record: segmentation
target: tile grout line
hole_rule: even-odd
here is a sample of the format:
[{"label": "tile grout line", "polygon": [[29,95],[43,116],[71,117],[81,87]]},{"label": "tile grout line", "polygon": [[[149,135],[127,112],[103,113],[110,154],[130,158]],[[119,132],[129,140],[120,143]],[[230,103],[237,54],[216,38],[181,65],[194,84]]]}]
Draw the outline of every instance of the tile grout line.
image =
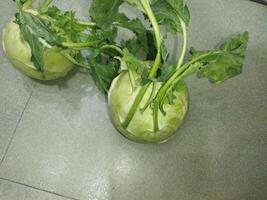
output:
[{"label": "tile grout line", "polygon": [[[27,101],[22,111],[19,119],[13,132],[9,142],[6,148],[3,156],[1,160],[0,161],[0,168],[7,154],[13,140],[15,136],[16,132],[24,114],[24,113],[28,106],[34,91],[35,84],[33,84],[33,88]],[[40,188],[16,181],[7,178],[1,177],[0,176],[0,180],[2,180],[16,184],[26,187],[36,190],[40,191],[54,195],[71,200],[80,200],[75,198],[66,196],[58,193],[47,190]]]},{"label": "tile grout line", "polygon": [[23,116],[26,109],[27,108],[31,98],[33,94],[34,89],[33,88],[28,99],[27,100],[27,101],[24,107],[22,112],[21,113],[20,118],[19,118],[15,128],[10,139],[8,144],[4,152],[3,156],[0,161],[0,169],[2,164],[3,163],[6,156],[13,140],[16,132]]},{"label": "tile grout line", "polygon": [[47,193],[61,197],[66,199],[73,200],[81,200],[76,198],[71,197],[61,194],[47,190],[33,186],[23,183],[18,182],[13,180],[1,177],[0,176],[0,180],[1,180],[13,183],[19,185],[30,188],[36,190]]}]

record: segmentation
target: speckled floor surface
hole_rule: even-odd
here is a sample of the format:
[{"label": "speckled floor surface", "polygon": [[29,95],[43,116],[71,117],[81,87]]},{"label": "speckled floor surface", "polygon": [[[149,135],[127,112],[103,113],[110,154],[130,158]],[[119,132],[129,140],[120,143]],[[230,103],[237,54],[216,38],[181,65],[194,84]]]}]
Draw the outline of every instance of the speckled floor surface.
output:
[{"label": "speckled floor surface", "polygon": [[[222,85],[212,86],[206,81],[193,77],[187,80],[190,90],[191,104],[188,117],[175,138],[163,145],[151,145],[137,144],[127,140],[117,133],[110,122],[108,117],[105,97],[98,92],[89,76],[78,73],[54,84],[42,84],[26,77],[14,69],[5,57],[2,48],[0,51],[0,200],[61,200],[68,199],[91,200],[265,200],[267,196],[267,55],[267,7],[244,0],[188,0],[192,17],[189,36],[190,44],[200,49],[211,48],[225,37],[246,30],[250,32],[250,39],[245,68],[242,75]],[[7,23],[15,8],[13,1],[7,1],[0,6],[0,30]],[[57,1],[66,7],[78,9],[80,15],[86,16],[88,0],[66,1]]]}]

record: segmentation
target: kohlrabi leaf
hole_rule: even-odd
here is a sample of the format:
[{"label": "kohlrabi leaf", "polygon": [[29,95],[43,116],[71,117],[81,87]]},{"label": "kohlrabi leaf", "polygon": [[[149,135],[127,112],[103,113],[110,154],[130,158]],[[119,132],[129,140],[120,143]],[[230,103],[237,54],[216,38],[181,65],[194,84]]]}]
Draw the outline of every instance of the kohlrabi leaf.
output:
[{"label": "kohlrabi leaf", "polygon": [[140,46],[138,45],[139,41],[138,41],[137,37],[133,37],[127,40],[123,40],[121,41],[121,45],[123,48],[127,48],[129,52],[133,54],[133,55],[137,55],[140,49]]},{"label": "kohlrabi leaf", "polygon": [[47,20],[51,23],[52,28],[54,27],[57,32],[62,35],[67,37],[73,41],[71,42],[81,42],[83,33],[81,33],[87,29],[87,28],[88,27],[81,23],[79,23],[79,21],[75,16],[75,12],[71,11],[64,11],[60,9],[55,6],[50,6],[52,7],[48,7],[44,10],[43,10],[41,14],[44,15],[48,16]]},{"label": "kohlrabi leaf", "polygon": [[31,6],[31,4],[32,4],[37,0],[14,0],[12,1],[16,2],[17,8],[22,9],[26,4],[26,7]]},{"label": "kohlrabi leaf", "polygon": [[220,83],[225,81],[241,73],[246,51],[248,39],[248,34],[249,33],[245,32],[234,37],[228,39],[220,46],[218,50],[198,51],[191,49],[192,56],[189,61],[178,69],[174,71],[171,66],[162,68],[162,80],[168,82],[168,87],[165,88],[163,94],[162,92],[159,98],[159,107],[163,114],[164,112],[163,104],[170,102],[165,99],[173,99],[170,97],[174,97],[173,93],[177,84],[186,77],[197,72],[200,77],[204,77],[209,79],[213,83]]},{"label": "kohlrabi leaf", "polygon": [[140,79],[138,80],[137,81],[142,85],[148,82],[149,66],[147,63],[139,59],[135,56],[130,53],[127,49],[124,49],[123,53],[123,57],[121,58],[126,65],[127,65],[129,71],[130,70],[135,72],[135,73],[139,75]]},{"label": "kohlrabi leaf", "polygon": [[27,42],[31,48],[32,55],[31,60],[38,71],[43,71],[44,63],[43,59],[44,51],[48,48],[39,40],[43,40],[42,39],[35,35],[33,31],[28,27],[22,24],[20,29],[23,37],[26,42],[27,40]]},{"label": "kohlrabi leaf", "polygon": [[176,66],[174,65],[172,65],[165,63],[160,67],[160,74],[158,78],[158,81],[161,82],[166,82],[171,76],[175,71],[176,70]]},{"label": "kohlrabi leaf", "polygon": [[15,2],[20,5],[22,5],[28,1],[30,0],[12,0]]},{"label": "kohlrabi leaf", "polygon": [[161,46],[160,50],[161,48],[161,59],[163,64],[167,63],[169,56],[170,55],[167,48],[165,44],[165,39],[168,37],[164,36],[162,40]]},{"label": "kohlrabi leaf", "polygon": [[143,10],[142,1],[146,4],[147,4],[147,3],[151,5],[155,4],[158,0],[123,0],[123,1],[128,3],[133,6],[141,10],[141,11],[145,11]]},{"label": "kohlrabi leaf", "polygon": [[147,35],[147,31],[143,24],[142,23],[138,18],[130,20],[124,13],[120,13],[117,17],[116,22],[114,23],[115,25],[120,27],[125,28],[132,31],[132,32],[136,34],[140,48],[144,47],[143,48],[147,51],[148,47]]},{"label": "kohlrabi leaf", "polygon": [[158,0],[152,7],[152,9],[159,23],[160,24],[166,26],[167,30],[171,32],[181,32],[182,30],[180,19],[182,19],[186,25],[188,25],[190,20],[190,15],[188,7],[183,2],[183,0]]},{"label": "kohlrabi leaf", "polygon": [[[124,0],[122,1],[126,2],[132,6],[137,8],[142,11],[143,11],[143,8],[140,0]],[[146,1],[148,0],[144,0]]]},{"label": "kohlrabi leaf", "polygon": [[159,110],[163,113],[161,114],[165,115],[167,114],[165,110],[164,106],[168,104],[173,105],[177,98],[178,97],[174,94],[180,91],[185,89],[185,84],[183,80],[178,80],[172,84],[172,87],[168,89],[163,98],[158,102],[159,104]]},{"label": "kohlrabi leaf", "polygon": [[154,5],[158,0],[149,0],[150,4],[150,5]]},{"label": "kohlrabi leaf", "polygon": [[88,37],[95,38],[99,41],[102,43],[100,44],[113,44],[117,43],[115,42],[117,35],[117,28],[112,27],[114,28],[106,30],[100,29],[92,29]]},{"label": "kohlrabi leaf", "polygon": [[97,26],[102,28],[105,29],[109,29],[112,24],[116,18],[119,10],[119,6],[122,4],[122,0],[93,0],[90,9],[89,13],[93,21],[97,23]]},{"label": "kohlrabi leaf", "polygon": [[16,16],[16,21],[15,21],[20,27],[21,33],[23,38],[30,46],[32,54],[32,61],[34,64],[37,70],[42,71],[43,69],[44,62],[43,61],[43,54],[45,50],[45,49],[49,48],[54,45],[61,45],[62,42],[60,37],[56,34],[56,32],[51,31],[48,27],[48,23],[39,17],[34,15],[33,14],[21,11],[21,12],[17,13]]},{"label": "kohlrabi leaf", "polygon": [[[199,58],[198,62],[201,66],[198,74],[200,77],[204,77],[208,78],[211,82],[218,83],[226,81],[226,80],[235,76],[241,73],[245,57],[245,53],[249,36],[247,31],[243,33],[236,36],[228,39],[220,46],[219,50],[214,52],[210,51],[199,51],[191,50],[192,56],[191,60],[196,60]],[[202,57],[206,54],[207,56]],[[191,68],[192,66],[188,67]]]},{"label": "kohlrabi leaf", "polygon": [[90,69],[90,73],[94,80],[96,84],[96,85],[100,91],[105,93],[109,90],[112,80],[117,76],[118,72],[119,65],[117,60],[115,59],[107,59],[109,60],[104,63],[103,60],[103,58],[99,57],[102,55],[98,55],[97,57],[90,57],[89,59]]},{"label": "kohlrabi leaf", "polygon": [[16,21],[14,21],[20,25],[26,25],[29,30],[30,28],[33,33],[40,38],[44,39],[45,41],[51,45],[60,45],[62,42],[61,38],[56,32],[51,30],[49,27],[49,23],[45,20],[40,17],[27,12],[23,12],[23,11],[16,14]]},{"label": "kohlrabi leaf", "polygon": [[[132,38],[124,43],[130,52],[135,55],[141,48],[145,52],[149,60],[150,59],[154,59],[156,55],[156,47],[155,45],[153,32],[150,31],[152,30],[147,30],[145,26],[143,24],[139,18],[134,19],[130,20],[125,14],[121,13],[117,16],[116,22],[114,22],[114,25],[125,28],[132,31],[136,36],[137,37]],[[134,42],[136,43],[134,45],[133,41]]]}]

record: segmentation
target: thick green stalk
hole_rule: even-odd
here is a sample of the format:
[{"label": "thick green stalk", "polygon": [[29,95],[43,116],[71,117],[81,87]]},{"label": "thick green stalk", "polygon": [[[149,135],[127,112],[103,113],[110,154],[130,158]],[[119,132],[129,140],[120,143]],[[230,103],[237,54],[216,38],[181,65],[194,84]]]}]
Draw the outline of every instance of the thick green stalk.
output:
[{"label": "thick green stalk", "polygon": [[134,116],[134,115],[142,100],[147,90],[150,85],[151,84],[147,84],[141,88],[136,98],[127,115],[123,123],[122,122],[122,127],[126,129],[129,125],[131,121]]},{"label": "thick green stalk", "polygon": [[94,46],[96,43],[95,41],[91,42],[84,42],[80,43],[64,42],[63,41],[62,46],[72,49],[83,49],[85,48]]},{"label": "thick green stalk", "polygon": [[[149,18],[151,22],[154,29],[156,38],[158,52],[153,66],[150,72],[149,76],[150,78],[154,78],[155,76],[161,61],[161,53],[160,49],[161,45],[161,38],[159,26],[151,8],[148,1],[146,0],[140,0],[140,2]],[[149,87],[150,84],[148,84],[144,86],[143,85],[137,96],[126,117],[122,125],[125,129],[127,128],[135,114],[146,92]]]},{"label": "thick green stalk", "polygon": [[90,27],[95,27],[96,25],[96,23],[87,21],[79,20],[77,20],[77,22],[78,24]]},{"label": "thick green stalk", "polygon": [[154,102],[153,113],[153,123],[154,121],[153,125],[153,129],[155,133],[156,132],[159,131],[159,127],[158,116],[159,106],[159,102],[157,100]]},{"label": "thick green stalk", "polygon": [[162,39],[159,25],[153,12],[151,8],[148,0],[140,0],[140,2],[149,18],[153,27],[155,35],[157,46],[157,55],[153,66],[150,72],[149,77],[149,78],[153,79],[156,75],[161,62],[161,49]]},{"label": "thick green stalk", "polygon": [[[154,14],[151,8],[148,0],[140,0],[140,2],[143,8],[151,22],[154,30],[156,39],[157,47],[157,55],[155,61],[149,74],[149,78],[152,79],[156,76],[157,72],[161,62],[161,45],[162,41],[160,29],[158,23]],[[124,121],[122,124],[123,128],[125,128],[126,129],[129,125],[137,110],[146,92],[150,85],[151,84],[146,84],[144,87],[143,85],[141,89],[139,92]]]},{"label": "thick green stalk", "polygon": [[103,45],[100,49],[102,50],[107,49],[111,49],[115,50],[122,55],[123,55],[123,51],[118,47],[114,45]]},{"label": "thick green stalk", "polygon": [[140,109],[141,113],[146,112],[144,111],[148,108],[154,97],[156,89],[156,83],[153,82],[152,85],[153,83],[152,87],[152,91],[148,100],[144,106],[144,107]]},{"label": "thick green stalk", "polygon": [[[79,20],[75,20],[75,21],[77,24],[89,27],[93,27],[92,28],[96,26],[96,23],[88,21]],[[54,23],[58,21],[53,18],[45,14],[39,13],[42,18],[52,23]]]},{"label": "thick green stalk", "polygon": [[128,72],[130,81],[132,88],[132,92],[135,90],[136,86],[134,77],[133,73],[131,69],[128,69]]},{"label": "thick green stalk", "polygon": [[[182,66],[185,56],[187,44],[187,34],[186,25],[184,21],[180,18],[179,19],[181,24],[182,30],[183,40],[183,44],[181,54],[177,62],[176,68],[177,70]],[[154,119],[156,119],[158,120],[158,111],[160,109],[164,115],[166,114],[163,108],[163,101],[165,97],[169,90],[170,89],[167,89],[164,95],[158,99],[155,100],[156,103],[155,103],[153,111],[154,115]],[[158,125],[158,121],[155,121],[155,122],[153,123],[157,125],[154,125],[154,132],[156,127],[157,129]]]},{"label": "thick green stalk", "polygon": [[61,51],[61,54],[71,62],[75,65],[81,68],[83,68],[89,70],[91,69],[89,66],[79,63],[68,53],[63,51]]},{"label": "thick green stalk", "polygon": [[[160,89],[157,94],[157,101],[158,99],[160,103],[164,97],[167,93],[167,92],[171,86],[172,86],[175,81],[185,73],[189,66],[197,62],[206,57],[211,56],[211,53],[206,53],[208,54],[204,54],[194,59],[180,67],[171,77]],[[213,55],[219,54],[221,52],[219,51],[215,51],[217,52],[213,52]]]},{"label": "thick green stalk", "polygon": [[182,29],[183,41],[183,45],[181,54],[179,59],[178,60],[176,68],[177,69],[181,67],[183,63],[185,56],[187,44],[187,34],[186,25],[184,21],[180,18],[179,18],[181,25]]}]

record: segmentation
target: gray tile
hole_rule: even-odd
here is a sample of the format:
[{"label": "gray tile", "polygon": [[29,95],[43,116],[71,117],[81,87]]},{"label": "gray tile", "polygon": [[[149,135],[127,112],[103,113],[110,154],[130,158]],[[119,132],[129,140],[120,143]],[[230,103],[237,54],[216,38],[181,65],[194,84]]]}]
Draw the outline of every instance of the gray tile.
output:
[{"label": "gray tile", "polygon": [[[5,56],[1,47],[0,49],[0,62],[1,60],[0,69],[0,130],[0,162],[2,158],[16,126],[20,118],[22,112],[29,97],[32,90],[32,81],[13,68]],[[0,8],[1,17],[0,20],[0,28],[1,32],[6,23],[9,21],[14,11],[14,3],[11,1],[3,3]],[[0,33],[0,38],[2,38],[2,33]]]},{"label": "gray tile", "polygon": [[227,0],[189,0],[192,13],[192,21],[190,35],[190,42],[197,48],[211,48],[226,35],[231,35],[244,29],[249,31],[251,36],[245,70],[242,75],[222,85],[212,86],[204,80],[193,78],[188,79],[191,99],[190,111],[185,123],[175,138],[166,144],[160,145],[146,145],[133,143],[120,136],[111,125],[108,116],[105,97],[99,94],[88,76],[84,74],[77,74],[66,82],[61,81],[58,85],[47,85],[37,84],[30,102],[19,127],[6,158],[0,169],[0,176],[50,191],[81,199],[116,200],[158,200],[181,199],[186,200],[255,199],[263,200],[267,195],[265,188],[267,184],[266,136],[267,132],[267,95],[266,86],[267,81],[266,54],[267,29],[265,20],[267,16],[266,7],[240,0],[233,1]]},{"label": "gray tile", "polygon": [[62,197],[42,191],[18,184],[3,180],[0,179],[0,200],[45,200],[67,200],[66,198]]},{"label": "gray tile", "polygon": [[120,137],[114,130],[110,123],[106,109],[105,97],[98,94],[96,88],[92,87],[93,84],[88,75],[79,74],[75,76],[68,82],[58,86],[44,85],[37,85],[27,110],[25,111],[24,116],[18,129],[9,152],[0,170],[1,176],[33,185],[70,196],[87,199],[100,198],[106,199],[109,186],[109,167],[112,160],[110,156],[112,145]]}]

